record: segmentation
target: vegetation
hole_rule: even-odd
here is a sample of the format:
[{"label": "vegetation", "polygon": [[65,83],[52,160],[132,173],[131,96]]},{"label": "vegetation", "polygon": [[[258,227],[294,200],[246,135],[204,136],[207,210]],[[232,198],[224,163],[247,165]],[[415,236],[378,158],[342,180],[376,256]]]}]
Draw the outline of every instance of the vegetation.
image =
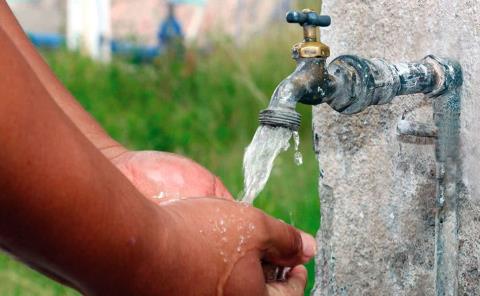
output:
[{"label": "vegetation", "polygon": [[[183,62],[166,57],[158,59],[153,65],[137,65],[121,60],[116,60],[109,64],[96,63],[77,54],[61,51],[45,53],[46,59],[60,78],[87,110],[92,113],[113,137],[132,149],[169,151],[182,154],[194,159],[221,177],[233,194],[238,195],[242,189],[242,160],[244,149],[249,143],[257,127],[258,112],[266,106],[276,85],[294,69],[294,63],[289,56],[289,47],[301,37],[299,28],[292,28],[290,32],[272,36],[270,31],[268,41],[258,40],[241,49],[224,42],[219,43],[208,53],[189,49]],[[303,119],[303,126],[300,132],[302,141],[301,148],[306,163],[298,168],[294,163],[292,150],[284,153],[278,158],[268,185],[256,202],[257,207],[312,234],[316,233],[319,226],[319,208],[317,187],[318,169],[311,142],[311,107],[299,106]],[[0,256],[0,295],[38,295],[42,296],[77,295],[76,293],[57,284],[34,272],[6,256]],[[310,288],[313,282],[313,263],[309,263]]]}]

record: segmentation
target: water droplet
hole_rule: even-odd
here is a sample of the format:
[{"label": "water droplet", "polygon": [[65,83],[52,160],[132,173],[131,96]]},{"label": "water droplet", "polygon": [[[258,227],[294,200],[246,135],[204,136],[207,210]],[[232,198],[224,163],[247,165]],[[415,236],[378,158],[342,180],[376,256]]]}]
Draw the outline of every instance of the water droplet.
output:
[{"label": "water droplet", "polygon": [[294,159],[295,163],[297,166],[301,166],[303,163],[303,157],[300,151],[296,151],[294,155]]},{"label": "water droplet", "polygon": [[166,193],[165,192],[161,192],[157,195],[152,197],[154,198],[152,199],[162,199],[166,197]]},{"label": "water droplet", "polygon": [[298,148],[300,144],[300,137],[298,132],[296,131],[294,132],[293,133],[293,138],[295,146],[295,150],[298,150]]},{"label": "water droplet", "polygon": [[303,157],[300,151],[299,152],[300,138],[299,134],[296,130],[294,133],[293,131],[294,149],[295,147],[294,160],[296,165],[299,166],[303,164]]},{"label": "water droplet", "polygon": [[289,225],[290,224],[293,226],[295,226],[295,221],[293,216],[293,212],[291,211],[289,211],[289,217],[290,221]]},{"label": "water droplet", "polygon": [[250,203],[244,202],[243,201],[239,202],[240,205],[245,208],[248,208],[252,207]]}]

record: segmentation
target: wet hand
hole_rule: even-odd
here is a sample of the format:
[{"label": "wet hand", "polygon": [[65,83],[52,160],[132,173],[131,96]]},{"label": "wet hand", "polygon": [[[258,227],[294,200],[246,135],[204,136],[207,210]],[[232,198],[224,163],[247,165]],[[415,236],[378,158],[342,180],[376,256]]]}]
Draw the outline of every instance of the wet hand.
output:
[{"label": "wet hand", "polygon": [[111,160],[124,175],[132,182],[135,187],[147,197],[160,201],[173,199],[193,197],[217,197],[232,200],[233,198],[218,177],[214,175],[206,169],[190,159],[170,153],[150,151],[138,152],[125,150]]},{"label": "wet hand", "polygon": [[[145,271],[145,278],[158,279],[157,281],[145,281],[142,285],[143,289],[148,288],[152,295],[239,295],[302,296],[306,280],[306,269],[300,265],[314,257],[315,243],[313,238],[278,220],[270,217],[252,207],[230,201],[205,198],[172,201],[160,203],[160,207],[168,213],[168,224],[158,244],[162,247],[158,254],[160,259],[152,261]],[[263,263],[295,268],[289,273],[286,282],[266,283],[262,267]]]},{"label": "wet hand", "polygon": [[298,265],[289,272],[287,280],[284,282],[279,282],[271,283],[267,284],[267,296],[303,296],[307,281],[307,271],[304,265]]}]

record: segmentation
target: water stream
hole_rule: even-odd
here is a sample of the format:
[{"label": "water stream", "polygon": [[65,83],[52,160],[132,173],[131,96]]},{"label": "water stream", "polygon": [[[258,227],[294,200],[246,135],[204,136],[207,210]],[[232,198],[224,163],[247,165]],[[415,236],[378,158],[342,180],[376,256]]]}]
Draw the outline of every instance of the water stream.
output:
[{"label": "water stream", "polygon": [[303,163],[302,156],[298,149],[300,143],[300,139],[298,133],[285,128],[280,127],[260,126],[257,130],[250,145],[246,149],[243,162],[244,176],[244,190],[242,196],[242,202],[252,204],[255,199],[265,186],[268,180],[273,167],[274,160],[278,156],[280,152],[288,150],[289,146],[289,142],[293,135],[295,147],[295,164],[300,165]]},{"label": "water stream", "polygon": [[[252,204],[255,199],[265,186],[268,180],[272,170],[275,158],[279,155],[280,152],[288,150],[290,139],[293,137],[295,151],[294,158],[296,164],[300,166],[303,162],[302,156],[299,150],[300,140],[299,134],[288,129],[280,127],[260,126],[257,130],[250,145],[246,149],[243,162],[244,176],[244,190],[242,198],[242,202],[248,204]],[[263,266],[265,278],[267,282],[284,281],[290,269],[266,263]]]}]

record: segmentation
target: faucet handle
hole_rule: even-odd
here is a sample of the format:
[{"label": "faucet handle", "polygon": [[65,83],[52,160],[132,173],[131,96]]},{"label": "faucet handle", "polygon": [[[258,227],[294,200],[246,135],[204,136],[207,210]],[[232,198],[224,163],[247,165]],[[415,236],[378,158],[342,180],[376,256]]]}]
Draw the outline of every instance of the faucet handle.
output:
[{"label": "faucet handle", "polygon": [[331,17],[326,15],[320,15],[314,11],[309,9],[306,9],[302,11],[291,11],[287,13],[286,17],[287,23],[297,23],[301,26],[304,26],[327,27],[331,24]]}]

